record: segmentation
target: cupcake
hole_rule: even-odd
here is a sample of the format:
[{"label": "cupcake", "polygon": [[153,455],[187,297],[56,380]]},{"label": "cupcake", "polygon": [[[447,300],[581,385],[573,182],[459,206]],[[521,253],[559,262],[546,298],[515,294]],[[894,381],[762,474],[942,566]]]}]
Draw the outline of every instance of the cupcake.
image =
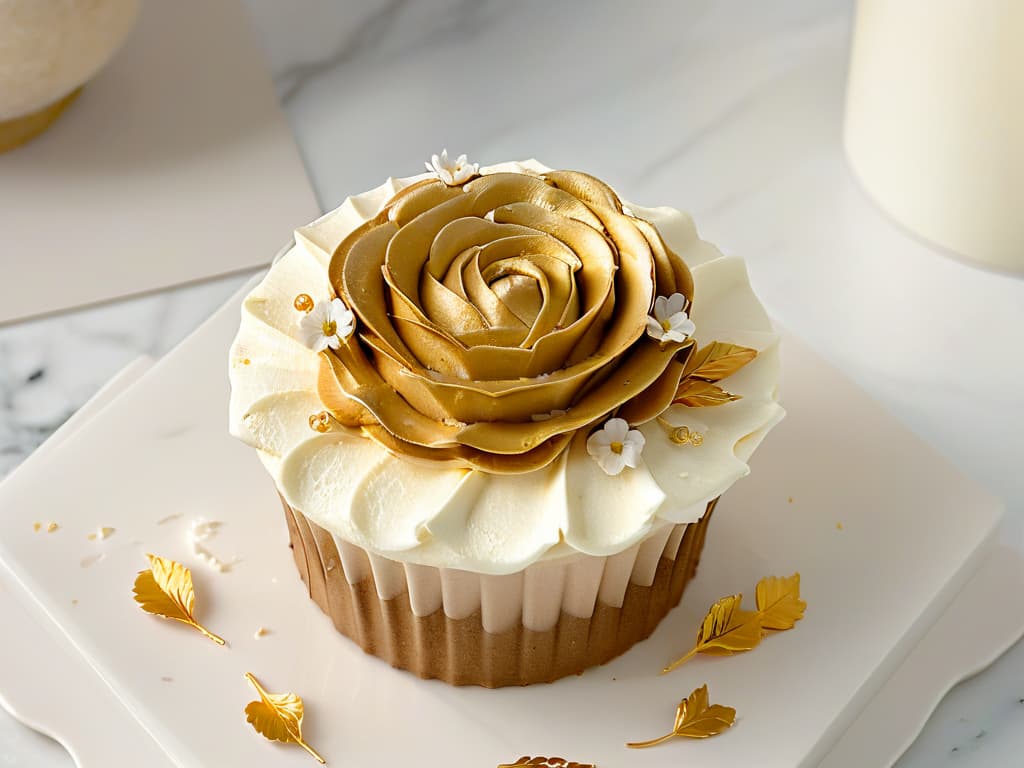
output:
[{"label": "cupcake", "polygon": [[607,184],[582,172],[552,170],[534,161],[479,167],[441,154],[422,175],[390,180],[295,232],[295,241],[243,302],[240,329],[230,351],[230,431],[256,449],[281,498],[296,563],[311,597],[339,630],[371,654],[425,678],[492,687],[548,682],[612,659],[649,635],[678,600],[695,572],[717,499],[748,470],[748,456],[783,413],[777,402],[777,336],[748,282],[744,264],[698,239],[690,218],[676,210],[625,204]]},{"label": "cupcake", "polygon": [[19,146],[45,131],[77,96],[82,86],[105,65],[121,45],[134,23],[138,8],[137,0],[0,0],[0,152]]}]

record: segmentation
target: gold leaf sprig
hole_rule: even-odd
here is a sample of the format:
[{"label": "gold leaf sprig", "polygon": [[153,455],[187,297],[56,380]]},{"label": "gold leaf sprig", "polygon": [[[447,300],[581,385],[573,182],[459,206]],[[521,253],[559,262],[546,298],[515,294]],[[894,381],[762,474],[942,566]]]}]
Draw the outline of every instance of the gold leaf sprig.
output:
[{"label": "gold leaf sprig", "polygon": [[758,352],[754,349],[724,342],[713,341],[693,353],[687,361],[673,403],[693,407],[714,407],[738,400],[740,396],[727,391],[715,383],[735,373],[757,357]]},{"label": "gold leaf sprig", "polygon": [[696,644],[691,650],[662,669],[662,674],[670,672],[699,653],[714,655],[727,655],[751,650],[757,646],[768,630],[781,631],[791,629],[802,618],[806,608],[806,602],[800,598],[800,576],[798,572],[788,577],[765,577],[758,582],[755,592],[757,611],[742,610],[742,593],[722,598],[711,606],[697,634]]},{"label": "gold leaf sprig", "polygon": [[531,766],[535,768],[598,768],[593,764],[586,764],[568,761],[560,757],[531,757],[525,756],[520,758],[514,763],[501,764],[496,768],[520,768],[524,766]]},{"label": "gold leaf sprig", "polygon": [[695,351],[687,361],[682,378],[690,378],[699,379],[709,382],[717,382],[735,373],[756,358],[758,353],[755,349],[724,342],[714,341]]},{"label": "gold leaf sprig", "polygon": [[178,562],[151,554],[146,554],[150,564],[150,569],[139,572],[134,584],[134,598],[141,608],[148,613],[184,623],[194,628],[219,645],[225,645],[225,641],[202,626],[195,618],[195,594],[190,570]]},{"label": "gold leaf sprig", "polygon": [[302,699],[294,693],[280,694],[269,694],[251,673],[246,673],[245,677],[259,695],[260,699],[249,703],[245,708],[247,719],[254,729],[268,740],[298,744],[321,764],[326,764],[325,760],[308,744],[303,739],[301,729],[304,716],[304,705]]},{"label": "gold leaf sprig", "polygon": [[715,704],[709,704],[709,696],[706,684],[691,693],[689,697],[682,699],[678,705],[672,730],[666,735],[646,741],[626,743],[627,747],[636,749],[652,747],[676,737],[702,739],[718,735],[732,726],[735,721],[736,712],[734,708]]},{"label": "gold leaf sprig", "polygon": [[715,384],[696,379],[690,379],[681,382],[674,398],[671,404],[679,404],[690,407],[714,407],[738,400],[741,396],[728,392]]}]

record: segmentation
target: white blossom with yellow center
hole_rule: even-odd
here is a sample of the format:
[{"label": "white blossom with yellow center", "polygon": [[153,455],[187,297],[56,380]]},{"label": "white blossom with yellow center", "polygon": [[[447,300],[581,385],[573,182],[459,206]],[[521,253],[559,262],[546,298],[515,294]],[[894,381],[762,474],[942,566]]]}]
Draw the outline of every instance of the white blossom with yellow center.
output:
[{"label": "white blossom with yellow center", "polygon": [[587,451],[607,474],[614,476],[620,474],[625,467],[637,468],[646,441],[643,433],[638,430],[630,430],[627,422],[620,418],[612,418],[606,422],[602,428],[591,434],[587,441]]},{"label": "white blossom with yellow center", "polygon": [[353,334],[356,317],[340,298],[335,298],[329,302],[320,302],[307,314],[301,318],[300,325],[306,346],[319,353],[328,348],[337,349]]},{"label": "white blossom with yellow center", "polygon": [[647,318],[647,335],[659,341],[683,342],[695,333],[695,325],[686,312],[686,297],[680,293],[673,293],[670,297],[659,296],[655,301],[653,315]]}]

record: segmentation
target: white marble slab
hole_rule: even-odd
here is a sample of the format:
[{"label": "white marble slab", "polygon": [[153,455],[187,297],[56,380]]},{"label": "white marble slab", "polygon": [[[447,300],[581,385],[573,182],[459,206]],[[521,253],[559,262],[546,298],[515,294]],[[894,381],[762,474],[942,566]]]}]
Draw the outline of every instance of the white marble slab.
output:
[{"label": "white marble slab", "polygon": [[[842,160],[839,133],[851,7],[846,0],[644,2],[637,11],[610,0],[577,4],[371,0],[354,6],[309,1],[246,0],[265,39],[286,111],[324,206],[395,174],[410,173],[443,144],[486,162],[535,155],[548,164],[592,170],[641,203],[674,205],[692,211],[703,235],[748,260],[754,284],[776,316],[966,472],[1007,501],[1009,521],[1003,539],[1024,552],[1024,385],[1024,281],[979,271],[933,252],[888,221],[858,190]],[[159,354],[224,300],[242,278],[0,329],[0,467],[10,468],[122,364],[143,351]],[[952,691],[900,764],[900,768],[1013,766],[1024,749],[1024,645],[1018,644],[991,668]],[[21,737],[0,718],[0,760],[13,753],[7,742]],[[65,765],[19,754],[15,765]]]}]

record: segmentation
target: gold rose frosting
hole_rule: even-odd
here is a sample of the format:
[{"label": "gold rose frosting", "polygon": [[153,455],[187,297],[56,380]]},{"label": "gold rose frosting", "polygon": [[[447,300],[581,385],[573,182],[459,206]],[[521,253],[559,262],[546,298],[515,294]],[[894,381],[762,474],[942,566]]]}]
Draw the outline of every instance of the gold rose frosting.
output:
[{"label": "gold rose frosting", "polygon": [[609,187],[586,174],[554,171],[533,161],[479,168],[457,161],[429,174],[390,180],[296,231],[295,240],[242,303],[240,329],[230,352],[231,432],[255,448],[287,503],[332,534],[341,548],[349,543],[402,562],[492,574],[512,574],[539,561],[574,554],[613,556],[676,524],[696,521],[711,501],[748,472],[747,459],[783,413],[777,401],[778,338],[748,282],[744,262],[699,239],[690,217],[676,210],[623,203]]},{"label": "gold rose frosting", "polygon": [[428,178],[399,191],[378,214],[351,233],[335,251],[329,267],[330,285],[358,317],[357,341],[325,352],[319,382],[320,399],[340,424],[357,428],[388,450],[404,457],[495,473],[527,473],[548,465],[566,448],[573,435],[600,422],[629,401],[631,425],[654,418],[672,402],[693,340],[658,341],[644,333],[655,298],[679,293],[691,303],[694,285],[687,265],[667,247],[653,225],[626,212],[616,194],[600,180],[580,172],[552,171],[539,174],[492,173],[456,186]]}]

